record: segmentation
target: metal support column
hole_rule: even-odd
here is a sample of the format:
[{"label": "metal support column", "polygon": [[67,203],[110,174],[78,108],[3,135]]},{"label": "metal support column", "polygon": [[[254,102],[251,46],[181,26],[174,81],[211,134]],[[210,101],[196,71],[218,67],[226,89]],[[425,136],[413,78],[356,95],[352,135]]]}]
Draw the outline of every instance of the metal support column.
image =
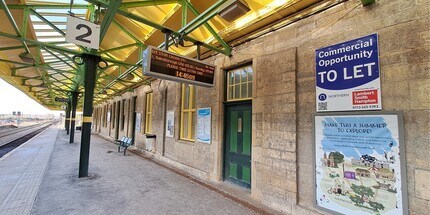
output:
[{"label": "metal support column", "polygon": [[164,46],[165,45],[164,49],[168,51],[169,47],[169,42],[171,33],[172,33],[171,31],[167,29],[163,29],[161,32],[165,34],[165,42]]},{"label": "metal support column", "polygon": [[84,86],[85,90],[84,95],[84,104],[83,111],[82,128],[81,143],[80,154],[79,173],[79,177],[88,177],[89,155],[90,146],[91,126],[92,122],[93,102],[97,65],[101,61],[101,57],[99,56],[88,54],[82,54],[81,57],[85,64],[84,79]]},{"label": "metal support column", "polygon": [[65,118],[65,128],[67,132],[67,136],[69,133],[70,119],[71,103],[69,100],[67,103]]},{"label": "metal support column", "polygon": [[78,99],[78,92],[72,92],[72,100],[71,105],[72,103],[71,110],[72,108],[71,114],[71,118],[70,135],[70,139],[69,143],[74,143],[75,124],[76,120],[76,111]]},{"label": "metal support column", "polygon": [[201,58],[201,43],[196,43],[197,48],[196,53],[197,51],[197,59],[200,60]]}]

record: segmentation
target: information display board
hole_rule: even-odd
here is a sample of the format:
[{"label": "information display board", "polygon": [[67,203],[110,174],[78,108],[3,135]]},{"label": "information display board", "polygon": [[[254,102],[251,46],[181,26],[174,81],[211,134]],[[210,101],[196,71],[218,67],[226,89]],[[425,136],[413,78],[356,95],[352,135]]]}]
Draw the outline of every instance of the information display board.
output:
[{"label": "information display board", "polygon": [[166,116],[166,137],[174,137],[174,112],[173,110],[171,111],[167,111]]},{"label": "information display board", "polygon": [[380,79],[379,61],[378,50],[378,38],[377,33],[364,37],[316,50],[316,106],[317,112],[334,111],[380,110],[382,109]]},{"label": "information display board", "polygon": [[190,58],[166,51],[166,50],[159,49],[152,46],[148,46],[148,47],[143,53],[142,59],[143,73],[145,75],[158,78],[169,80],[196,85],[207,87],[214,87],[214,80],[215,66]]},{"label": "information display board", "polygon": [[135,131],[137,132],[141,132],[141,113],[136,113],[135,124]]},{"label": "information display board", "polygon": [[405,161],[404,148],[402,114],[398,112],[381,112],[349,114],[347,113],[330,115],[326,114],[314,114],[314,130],[315,152],[314,156],[315,168],[315,202],[317,207],[340,214],[407,214],[408,209]]},{"label": "information display board", "polygon": [[201,109],[197,109],[197,140],[200,142],[206,143],[210,143],[211,139],[211,108],[199,108]]}]

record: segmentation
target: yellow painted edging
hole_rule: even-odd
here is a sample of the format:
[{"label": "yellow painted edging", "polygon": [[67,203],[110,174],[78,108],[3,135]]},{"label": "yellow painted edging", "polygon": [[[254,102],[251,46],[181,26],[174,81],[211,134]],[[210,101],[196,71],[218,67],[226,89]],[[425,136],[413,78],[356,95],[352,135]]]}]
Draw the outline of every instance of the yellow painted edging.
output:
[{"label": "yellow painted edging", "polygon": [[83,117],[82,122],[85,123],[91,123],[92,121],[92,117]]}]

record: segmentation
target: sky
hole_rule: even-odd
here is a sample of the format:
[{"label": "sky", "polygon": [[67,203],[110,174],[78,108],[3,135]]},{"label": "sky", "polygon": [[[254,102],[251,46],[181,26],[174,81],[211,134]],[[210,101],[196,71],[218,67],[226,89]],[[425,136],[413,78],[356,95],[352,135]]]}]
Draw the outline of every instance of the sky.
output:
[{"label": "sky", "polygon": [[12,114],[12,111],[21,111],[24,115],[29,114],[52,114],[59,115],[59,111],[51,111],[38,103],[19,90],[15,88],[11,85],[4,81],[5,80],[0,79],[0,114]]}]

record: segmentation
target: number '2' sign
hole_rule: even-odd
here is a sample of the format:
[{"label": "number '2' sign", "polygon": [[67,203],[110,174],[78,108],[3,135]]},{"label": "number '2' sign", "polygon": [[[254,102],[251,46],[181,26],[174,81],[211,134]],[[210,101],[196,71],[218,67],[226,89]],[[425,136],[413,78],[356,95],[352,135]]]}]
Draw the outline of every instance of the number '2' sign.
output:
[{"label": "number '2' sign", "polygon": [[74,43],[74,44],[83,46],[95,49],[99,49],[100,26],[91,22],[78,18],[72,16],[68,16],[67,20],[67,24],[66,42]]}]

